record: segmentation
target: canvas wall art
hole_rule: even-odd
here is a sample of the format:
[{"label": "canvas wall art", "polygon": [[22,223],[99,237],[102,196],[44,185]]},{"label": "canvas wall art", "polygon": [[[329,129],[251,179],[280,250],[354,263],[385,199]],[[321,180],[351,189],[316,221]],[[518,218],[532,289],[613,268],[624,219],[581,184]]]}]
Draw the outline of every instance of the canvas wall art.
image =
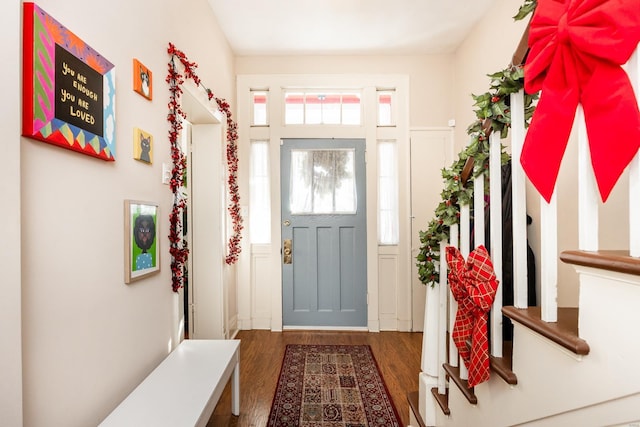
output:
[{"label": "canvas wall art", "polygon": [[134,91],[138,93],[148,99],[152,101],[152,72],[137,59],[133,59],[133,85]]},{"label": "canvas wall art", "polygon": [[115,68],[112,64],[73,33],[32,2],[24,2],[23,7],[24,14],[23,37],[23,106],[22,135],[71,150],[109,161],[115,160]]},{"label": "canvas wall art", "polygon": [[130,200],[125,200],[124,206],[125,224],[124,238],[125,242],[125,283],[130,283],[160,271],[160,265],[158,233],[158,204],[150,202],[145,202]]},{"label": "canvas wall art", "polygon": [[153,161],[153,136],[149,133],[143,130],[138,128],[134,128],[133,145],[133,155],[134,159],[147,163],[151,164]]}]

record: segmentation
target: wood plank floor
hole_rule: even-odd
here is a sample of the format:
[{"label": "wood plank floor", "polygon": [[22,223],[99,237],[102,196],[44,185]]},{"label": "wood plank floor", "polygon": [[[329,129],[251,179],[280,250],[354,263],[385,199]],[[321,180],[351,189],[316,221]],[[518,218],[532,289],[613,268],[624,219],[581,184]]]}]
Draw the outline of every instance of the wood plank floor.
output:
[{"label": "wood plank floor", "polygon": [[236,338],[241,340],[240,351],[240,417],[231,416],[230,388],[228,384],[207,426],[212,427],[227,427],[231,426],[250,427],[261,427],[266,426],[285,350],[286,344],[337,344],[370,345],[394,404],[404,427],[409,424],[409,406],[407,400],[407,392],[418,390],[418,377],[420,370],[422,333],[396,332],[369,333],[365,332],[297,331],[271,332],[263,330],[239,331]]}]

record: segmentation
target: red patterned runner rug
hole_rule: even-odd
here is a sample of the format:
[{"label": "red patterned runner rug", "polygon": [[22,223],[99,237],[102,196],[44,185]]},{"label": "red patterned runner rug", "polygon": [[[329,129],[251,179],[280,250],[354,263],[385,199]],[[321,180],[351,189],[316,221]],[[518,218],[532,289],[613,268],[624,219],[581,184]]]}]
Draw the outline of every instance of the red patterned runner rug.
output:
[{"label": "red patterned runner rug", "polygon": [[368,345],[287,345],[282,367],[269,417],[268,427],[357,427],[380,426],[389,427],[402,426],[370,348]]}]

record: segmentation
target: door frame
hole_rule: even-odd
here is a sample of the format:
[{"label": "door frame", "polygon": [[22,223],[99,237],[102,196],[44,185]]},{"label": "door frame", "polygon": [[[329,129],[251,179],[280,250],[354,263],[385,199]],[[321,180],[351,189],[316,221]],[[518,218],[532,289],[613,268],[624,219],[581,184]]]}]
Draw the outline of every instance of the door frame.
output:
[{"label": "door frame", "polygon": [[[190,251],[187,263],[189,280],[186,284],[187,302],[184,289],[179,291],[176,303],[176,316],[179,329],[179,343],[184,337],[186,332],[190,339],[224,339],[229,333],[229,325],[226,288],[224,276],[225,229],[219,225],[226,217],[226,204],[223,199],[224,191],[224,180],[221,173],[213,173],[214,177],[218,177],[221,185],[213,185],[210,178],[193,173],[192,151],[202,151],[197,161],[201,169],[212,171],[219,171],[224,160],[223,155],[225,144],[222,114],[212,106],[206,94],[189,82],[183,84],[182,108],[189,123],[188,147],[183,147],[187,160],[187,239]],[[210,244],[195,241],[193,230],[204,217],[213,217],[215,223],[200,230],[211,240]],[[219,263],[197,261],[197,257],[209,259],[219,259]],[[189,331],[184,331],[185,315],[189,317]],[[194,200],[206,201],[194,204]],[[183,312],[186,301],[187,313]]]},{"label": "door frame", "polygon": [[[297,74],[237,75],[237,94],[240,142],[239,147],[239,159],[249,159],[251,140],[269,141],[271,217],[271,238],[268,244],[251,244],[249,226],[243,235],[243,252],[238,263],[239,290],[238,325],[240,329],[267,329],[282,332],[282,299],[280,210],[280,140],[286,138],[364,138],[366,142],[367,232],[367,264],[368,324],[365,329],[374,332],[385,330],[409,331],[411,327],[410,240],[408,190],[409,184],[409,95],[409,76],[401,74],[374,75],[370,74]],[[288,88],[310,88],[357,89],[362,92],[363,122],[362,126],[284,126],[283,92]],[[398,140],[399,177],[400,195],[400,243],[394,247],[379,246],[377,242],[377,140]],[[381,88],[394,88],[397,101],[397,116],[396,127],[377,127],[377,90]],[[268,92],[268,126],[251,126],[251,90],[263,90]],[[380,300],[379,277],[382,269],[391,264],[394,269],[390,274],[395,282],[391,291],[394,297],[393,310],[380,309],[387,303]],[[249,173],[247,163],[239,169],[240,200],[249,201]]]}]

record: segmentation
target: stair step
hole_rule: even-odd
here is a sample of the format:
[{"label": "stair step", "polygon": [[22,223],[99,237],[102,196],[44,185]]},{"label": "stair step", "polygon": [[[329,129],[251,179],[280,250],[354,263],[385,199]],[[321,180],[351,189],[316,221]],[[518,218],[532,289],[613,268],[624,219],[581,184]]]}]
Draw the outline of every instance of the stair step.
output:
[{"label": "stair step", "polygon": [[490,365],[492,370],[506,382],[511,385],[516,385],[518,382],[516,374],[512,370],[512,353],[513,341],[503,341],[503,353],[502,357],[498,357],[490,356]]},{"label": "stair step", "polygon": [[448,406],[448,394],[449,390],[447,387],[446,392],[446,394],[442,395],[443,394],[439,394],[438,389],[437,387],[433,387],[431,390],[432,395],[434,396],[438,404],[445,415],[449,416],[450,414],[450,410]]},{"label": "stair step", "polygon": [[442,365],[452,381],[456,384],[463,394],[468,401],[472,404],[477,404],[477,399],[474,393],[474,388],[472,387],[470,388],[467,380],[462,379],[460,376],[460,371],[459,367],[454,367],[447,363]]},{"label": "stair step", "polygon": [[[407,399],[411,410],[417,422],[419,427],[427,427],[421,416],[419,412],[419,392],[417,391],[407,393]],[[437,387],[436,390],[437,392]]]},{"label": "stair step", "polygon": [[501,311],[509,318],[523,325],[556,343],[570,351],[578,355],[588,355],[590,350],[588,343],[578,336],[578,308],[558,308],[557,322],[545,322],[541,320],[541,311],[540,307],[530,307],[523,309],[519,309],[512,306],[504,306]]}]

